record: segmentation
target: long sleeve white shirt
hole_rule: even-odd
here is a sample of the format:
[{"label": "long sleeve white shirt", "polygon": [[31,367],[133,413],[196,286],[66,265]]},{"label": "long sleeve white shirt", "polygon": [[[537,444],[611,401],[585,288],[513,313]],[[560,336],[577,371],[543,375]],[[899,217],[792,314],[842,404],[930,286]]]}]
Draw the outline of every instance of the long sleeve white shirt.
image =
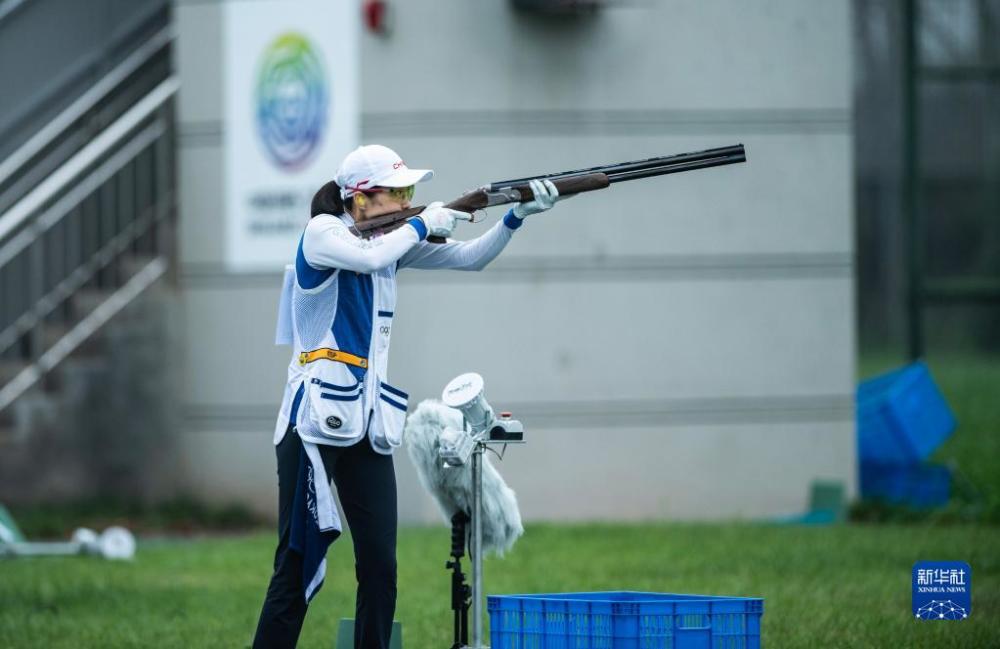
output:
[{"label": "long sleeve white shirt", "polygon": [[421,234],[416,227],[407,225],[377,238],[366,240],[351,233],[352,219],[348,216],[319,215],[311,219],[305,230],[302,243],[303,254],[308,264],[315,269],[343,269],[361,273],[373,273],[399,261],[398,268],[481,270],[497,257],[510,240],[514,229],[521,226],[521,221],[508,212],[507,216],[482,235],[469,241],[449,241],[443,244],[434,244],[421,239]]}]

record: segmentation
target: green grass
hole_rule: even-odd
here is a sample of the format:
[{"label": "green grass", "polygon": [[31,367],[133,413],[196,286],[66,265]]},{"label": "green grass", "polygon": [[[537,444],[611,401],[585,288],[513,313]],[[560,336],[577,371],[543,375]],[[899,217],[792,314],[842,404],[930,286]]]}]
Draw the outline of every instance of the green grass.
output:
[{"label": "green grass", "polygon": [[[626,589],[765,597],[764,638],[768,647],[1000,647],[1000,536],[996,527],[964,525],[794,527],[744,524],[698,524],[594,525],[532,525],[508,558],[487,561],[487,591],[493,593]],[[240,647],[249,644],[267,581],[274,538],[269,533],[240,537],[143,543],[133,563],[109,563],[87,558],[12,560],[0,562],[0,647]],[[443,567],[450,541],[447,528],[402,529],[399,548],[400,582],[397,616],[404,624],[404,645],[412,649],[450,646],[449,575]],[[973,614],[963,622],[918,622],[910,614],[910,569],[915,560],[962,559],[973,565]],[[338,619],[353,614],[353,560],[348,539],[341,539],[331,549],[328,581],[310,609],[299,647],[331,648]]]},{"label": "green grass", "polygon": [[[533,525],[508,558],[487,561],[487,591],[493,593],[628,589],[765,597],[764,638],[765,647],[956,648],[1000,647],[1000,420],[1000,357],[931,355],[928,362],[960,425],[931,460],[954,463],[968,482],[957,484],[955,502],[945,510],[919,513],[890,510],[877,514],[882,521],[909,521],[901,524],[800,527],[743,524]],[[269,574],[274,539],[272,533],[200,539],[143,542],[135,562],[122,564],[83,558],[0,561],[0,648],[47,647],[240,647],[249,645]],[[404,644],[410,649],[450,647],[449,575],[443,567],[450,542],[447,528],[402,529],[399,548],[400,581],[397,617],[404,623]],[[75,525],[123,522],[144,530],[178,530],[242,526],[253,522],[239,511],[217,510],[183,502],[150,508],[90,504],[17,509],[14,514],[29,535],[66,536]],[[917,622],[910,617],[910,569],[915,560],[967,560],[973,567],[973,614],[964,622]],[[328,582],[312,605],[299,647],[331,648],[338,620],[353,615],[354,571],[349,539],[344,538],[331,549]],[[887,356],[865,356],[858,369],[862,379],[902,363]]]}]

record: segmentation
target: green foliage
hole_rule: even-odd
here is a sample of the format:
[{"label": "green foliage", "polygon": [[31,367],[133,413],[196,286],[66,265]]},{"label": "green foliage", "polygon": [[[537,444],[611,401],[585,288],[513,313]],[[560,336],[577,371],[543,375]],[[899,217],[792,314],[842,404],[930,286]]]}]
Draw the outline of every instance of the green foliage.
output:
[{"label": "green foliage", "polygon": [[[971,648],[1000,646],[1000,538],[997,527],[975,525],[855,525],[807,527],[743,524],[594,524],[586,525],[532,525],[509,557],[486,561],[488,593],[545,592],[624,589],[765,597],[764,646],[788,648],[844,647]],[[142,543],[133,563],[110,563],[87,558],[0,561],[0,646],[13,649],[32,647],[248,647],[270,572],[275,535],[259,534],[248,537]],[[449,531],[443,527],[402,529],[399,546],[399,603],[396,616],[404,625],[404,647],[422,649],[450,646],[449,574],[443,567],[450,546]],[[970,620],[959,622],[917,622],[910,616],[910,572],[913,562],[928,559],[963,559],[973,565],[973,611]],[[312,605],[299,646],[304,649],[332,647],[339,618],[353,616],[354,576],[350,538],[341,539],[331,548],[327,583]]]},{"label": "green foliage", "polygon": [[205,530],[222,531],[244,531],[264,525],[260,517],[243,505],[213,505],[187,497],[179,497],[171,500],[152,504],[120,499],[106,499],[24,506],[10,506],[10,512],[28,539],[66,539],[77,527],[89,527],[98,531],[113,525],[123,525],[136,533],[191,533]]}]

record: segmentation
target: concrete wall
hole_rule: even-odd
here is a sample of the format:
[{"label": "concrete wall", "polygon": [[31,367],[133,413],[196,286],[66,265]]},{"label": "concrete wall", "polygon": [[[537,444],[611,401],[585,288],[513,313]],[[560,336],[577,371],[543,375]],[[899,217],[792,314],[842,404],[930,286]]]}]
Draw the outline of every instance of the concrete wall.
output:
[{"label": "concrete wall", "polygon": [[[391,371],[414,401],[437,396],[448,379],[463,371],[480,371],[494,405],[513,410],[527,425],[527,446],[511,448],[500,471],[519,494],[526,519],[766,517],[803,510],[813,479],[838,479],[856,491],[853,410],[854,360],[850,2],[796,0],[696,0],[642,4],[558,19],[516,12],[508,2],[424,1],[395,2],[395,31],[386,38],[365,33],[362,42],[362,139],[395,147],[412,166],[432,166],[437,178],[418,192],[418,202],[448,198],[485,181],[744,142],[751,162],[743,165],[631,183],[569,202],[529,221],[494,265],[480,274],[411,271],[401,277]],[[187,349],[181,444],[187,484],[216,500],[241,499],[271,513],[276,497],[271,433],[289,350],[271,346],[279,273],[229,275],[222,268],[220,3],[176,0],[181,82],[179,155],[182,190],[180,253]],[[434,521],[438,513],[419,487],[405,452],[397,456],[402,521]],[[460,230],[468,238],[489,227],[485,223]]]},{"label": "concrete wall", "polygon": [[[169,396],[179,383],[179,366],[169,362],[172,351],[183,347],[177,336],[181,329],[176,315],[178,296],[164,280],[151,287],[53,369],[37,387],[18,398],[9,412],[10,426],[0,426],[0,501],[6,504],[77,502],[105,498],[116,500],[159,501],[170,498],[186,486],[175,470],[178,461],[175,434],[181,422]],[[76,296],[79,301],[91,299],[86,294]]]}]

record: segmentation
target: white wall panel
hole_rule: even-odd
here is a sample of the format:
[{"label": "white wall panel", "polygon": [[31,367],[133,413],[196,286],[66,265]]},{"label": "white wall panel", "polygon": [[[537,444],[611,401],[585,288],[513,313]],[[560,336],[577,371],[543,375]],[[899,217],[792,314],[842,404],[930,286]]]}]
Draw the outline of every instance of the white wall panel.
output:
[{"label": "white wall panel", "polygon": [[195,264],[209,264],[217,267],[222,257],[224,242],[221,186],[222,168],[221,150],[218,146],[187,142],[182,134],[178,154],[180,197],[178,237],[178,254],[183,269]]},{"label": "white wall panel", "polygon": [[174,49],[175,67],[182,80],[178,101],[178,108],[183,130],[185,123],[216,122],[221,119],[223,96],[222,74],[223,70],[222,45],[223,23],[220,3],[186,3],[175,0],[174,19],[177,36],[177,45]]},{"label": "white wall panel", "polygon": [[856,493],[852,424],[840,423],[698,426],[629,429],[603,428],[545,429],[534,433],[526,427],[526,446],[510,448],[500,469],[509,485],[517,492],[522,513],[527,520],[549,519],[570,520],[578,519],[635,520],[662,518],[698,519],[719,518],[762,518],[806,512],[813,480],[841,480],[850,494]]},{"label": "white wall panel", "polygon": [[229,287],[205,288],[190,285],[185,291],[184,316],[187,334],[186,342],[187,362],[190,368],[184,388],[184,402],[190,406],[217,406],[236,409],[238,415],[242,406],[249,406],[248,412],[260,412],[254,409],[264,404],[275,417],[285,383],[286,370],[292,352],[289,347],[274,345],[275,320],[281,280],[276,277],[274,289]]},{"label": "white wall panel", "polygon": [[[739,135],[734,134],[686,136],[645,135],[637,136],[462,138],[391,138],[391,143],[411,165],[434,167],[436,178],[419,187],[415,200],[420,205],[435,200],[452,200],[468,189],[493,181],[741,143],[746,144],[748,163],[615,184],[611,188],[574,198],[529,223],[512,254],[554,257],[582,255],[670,255],[782,253],[850,253],[854,246],[851,220],[843,216],[852,212],[851,138],[847,133],[823,134]],[[463,226],[455,233],[459,239],[474,236],[484,229]],[[489,211],[496,219],[505,211],[498,207]]]},{"label": "white wall panel", "polygon": [[850,105],[850,17],[849,2],[788,0],[692,0],[626,3],[589,16],[557,18],[515,12],[508,2],[469,2],[465,0],[423,0],[395,3],[395,29],[389,38],[370,37],[365,41],[364,66],[373,72],[407,69],[409,73],[391,75],[391,83],[368,83],[364,89],[365,110],[516,109],[564,107],[718,109],[844,108]]},{"label": "white wall panel", "polygon": [[[854,297],[849,2],[694,0],[641,3],[559,21],[513,11],[509,2],[421,1],[395,3],[396,27],[389,37],[362,36],[363,136],[396,148],[411,166],[433,166],[437,178],[418,192],[417,202],[448,198],[489,180],[743,142],[748,149],[748,164],[628,183],[567,202],[527,223],[504,254],[483,274],[405,271],[401,277],[391,363],[393,382],[410,391],[414,402],[434,395],[460,371],[480,370],[496,406],[515,408],[528,429],[529,445],[511,449],[501,470],[519,494],[526,519],[767,517],[804,510],[812,480],[839,479],[854,493]],[[179,3],[181,94],[181,248],[186,346],[182,444],[191,488],[214,498],[243,500],[271,512],[276,498],[271,433],[290,351],[271,345],[280,278],[276,273],[228,275],[221,265],[221,116],[218,3]],[[401,521],[437,522],[434,504],[421,492],[406,455],[397,455]],[[489,224],[462,226],[460,238],[475,237],[503,213],[493,209]]]},{"label": "white wall panel", "polygon": [[401,282],[393,335],[391,369],[396,384],[436,395],[453,376],[472,369],[485,375],[492,394],[520,402],[555,400],[685,398],[852,394],[854,358],[843,351],[852,347],[852,285],[849,279],[762,281],[611,282],[567,282],[477,283],[474,275],[466,273],[467,281],[444,284]]}]

